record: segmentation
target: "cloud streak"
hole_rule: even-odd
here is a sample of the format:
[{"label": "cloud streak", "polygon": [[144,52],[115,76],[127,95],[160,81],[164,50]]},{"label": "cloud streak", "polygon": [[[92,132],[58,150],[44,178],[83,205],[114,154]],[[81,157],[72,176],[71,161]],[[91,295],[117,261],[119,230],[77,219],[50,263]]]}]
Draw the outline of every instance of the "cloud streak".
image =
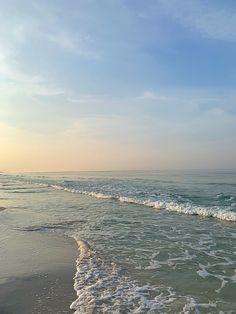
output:
[{"label": "cloud streak", "polygon": [[213,39],[234,42],[236,41],[236,11],[229,6],[222,6],[222,3],[216,2],[218,1],[212,2],[199,0],[182,0],[184,1],[173,0],[169,1],[161,0],[159,2],[163,7],[167,13],[171,15],[184,26],[190,28],[194,31],[199,33],[203,36]]}]

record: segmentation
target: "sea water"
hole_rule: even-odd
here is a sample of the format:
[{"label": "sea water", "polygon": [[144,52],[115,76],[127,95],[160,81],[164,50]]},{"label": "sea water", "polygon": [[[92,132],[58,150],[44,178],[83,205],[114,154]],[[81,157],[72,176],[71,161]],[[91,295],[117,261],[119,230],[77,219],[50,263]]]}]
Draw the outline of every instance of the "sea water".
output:
[{"label": "sea water", "polygon": [[77,271],[74,278],[74,285],[78,298],[69,306],[77,313],[229,313],[236,313],[236,171],[133,171],[131,172],[84,172],[0,174],[0,206],[4,206],[8,209],[0,212],[2,228],[13,229],[22,232],[46,232],[73,237],[78,244],[78,260],[71,263],[76,263]]}]

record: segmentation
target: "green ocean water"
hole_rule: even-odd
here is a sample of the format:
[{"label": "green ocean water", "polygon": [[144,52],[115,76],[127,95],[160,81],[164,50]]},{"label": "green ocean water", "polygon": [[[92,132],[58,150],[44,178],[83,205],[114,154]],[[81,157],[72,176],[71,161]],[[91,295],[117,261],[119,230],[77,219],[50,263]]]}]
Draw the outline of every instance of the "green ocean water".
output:
[{"label": "green ocean water", "polygon": [[0,224],[3,231],[16,230],[20,232],[43,232],[69,235],[77,241],[80,253],[77,262],[77,270],[74,287],[79,297],[70,306],[78,313],[236,313],[236,171],[213,171],[209,172],[193,171],[138,171],[134,172],[75,172],[53,173],[0,174],[0,206],[7,208],[0,212]]}]

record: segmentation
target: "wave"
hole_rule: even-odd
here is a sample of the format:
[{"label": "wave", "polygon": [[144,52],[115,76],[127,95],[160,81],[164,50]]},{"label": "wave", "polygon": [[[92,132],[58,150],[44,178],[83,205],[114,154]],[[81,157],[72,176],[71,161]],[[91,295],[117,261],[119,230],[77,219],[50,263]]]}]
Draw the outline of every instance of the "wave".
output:
[{"label": "wave", "polygon": [[87,222],[87,220],[81,219],[79,220],[72,220],[55,223],[51,224],[37,225],[24,226],[18,227],[13,228],[16,230],[23,231],[44,231],[53,230],[60,229],[58,230],[65,229],[69,229],[74,230],[74,226],[79,224],[83,224]]},{"label": "wave", "polygon": [[[35,185],[47,188],[52,188],[72,193],[76,193],[98,198],[99,199],[115,200],[123,203],[127,203],[145,206],[160,210],[165,210],[171,212],[176,212],[182,214],[195,215],[207,218],[214,218],[230,222],[236,222],[236,212],[232,211],[232,207],[228,206],[226,207],[214,206],[210,207],[193,205],[191,202],[185,203],[181,203],[174,201],[163,199],[165,200],[157,200],[143,199],[135,197],[130,197],[119,195],[114,195],[107,193],[96,191],[80,190],[76,188],[65,187],[65,186],[59,184],[55,184],[35,182],[25,182],[30,184],[34,183]],[[46,192],[46,190],[32,190],[34,189],[23,192],[24,193],[33,193]],[[229,201],[233,201],[232,195],[227,195]],[[219,194],[215,197],[221,199],[223,194]],[[19,192],[13,191],[16,193],[23,193],[19,191]]]},{"label": "wave", "polygon": [[124,196],[116,196],[99,192],[78,190],[74,188],[66,188],[62,186],[58,185],[51,185],[51,187],[56,189],[63,190],[68,192],[81,194],[90,196],[95,197],[101,199],[111,199],[119,201],[123,203],[127,203],[145,206],[161,210],[165,210],[171,212],[175,212],[183,214],[192,215],[197,215],[203,217],[210,217],[215,218],[226,221],[236,222],[236,213],[230,210],[222,209],[216,206],[212,207],[196,206],[190,203],[183,203],[181,204],[173,201],[159,200],[151,201],[153,200],[146,200],[135,198],[128,197]]},{"label": "wave", "polygon": [[162,285],[144,284],[131,278],[131,271],[128,276],[123,269],[115,263],[108,260],[101,256],[85,241],[74,236],[79,248],[79,256],[76,262],[76,273],[74,279],[74,288],[77,294],[77,299],[70,305],[70,309],[75,310],[74,314],[105,313],[172,313],[172,312],[186,314],[195,313],[200,313],[200,311],[216,309],[217,304],[212,302],[206,303],[199,303],[191,296],[178,294],[173,288]]},{"label": "wave", "polygon": [[236,183],[232,183],[222,182],[208,182],[210,183],[206,183],[206,185],[209,185],[212,186],[210,185],[215,186],[223,186],[236,187]]},{"label": "wave", "polygon": [[66,188],[62,186],[58,185],[50,185],[50,187],[51,187],[58,190],[63,190],[68,192],[82,194],[98,198],[105,199],[116,199],[116,197],[112,196],[113,195],[105,194],[100,192],[86,191],[79,190],[72,188]]},{"label": "wave", "polygon": [[229,194],[219,193],[221,194],[217,194],[215,198],[218,200],[222,201],[226,201],[231,202],[235,200],[235,197],[233,195]]},{"label": "wave", "polygon": [[25,194],[40,193],[44,193],[47,191],[43,190],[30,189],[26,190],[14,190],[9,193],[21,194]]},{"label": "wave", "polygon": [[75,314],[90,313],[142,313],[152,311],[158,312],[163,310],[167,306],[168,306],[176,300],[175,293],[171,288],[146,285],[142,286],[138,282],[127,277],[115,263],[107,261],[99,256],[99,254],[91,248],[89,244],[82,240],[75,238],[79,247],[79,256],[76,263],[77,271],[74,278],[74,288],[77,294],[78,298],[71,304],[70,308],[76,311]]},{"label": "wave", "polygon": [[163,209],[172,212],[177,212],[182,214],[195,215],[196,215],[204,217],[210,217],[217,218],[222,220],[231,221],[236,221],[236,212],[233,212],[229,210],[226,210],[215,207],[210,208],[204,207],[195,206],[191,204],[187,203],[188,204],[179,204],[174,202],[158,201],[140,200],[124,197],[119,197],[119,200],[122,202],[132,203],[146,206],[151,207],[157,209]]}]

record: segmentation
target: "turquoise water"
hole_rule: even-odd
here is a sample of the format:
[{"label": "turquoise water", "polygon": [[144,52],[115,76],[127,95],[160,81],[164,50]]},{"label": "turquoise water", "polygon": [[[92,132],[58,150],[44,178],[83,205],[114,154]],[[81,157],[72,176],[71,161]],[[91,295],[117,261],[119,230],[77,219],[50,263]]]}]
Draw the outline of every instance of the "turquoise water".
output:
[{"label": "turquoise water", "polygon": [[0,174],[0,206],[8,208],[0,212],[2,228],[17,230],[23,232],[45,232],[57,234],[65,234],[75,238],[79,247],[79,254],[74,287],[79,297],[70,306],[78,313],[236,313],[236,172],[228,171],[201,172],[197,171],[167,171],[139,172],[91,172],[4,174]]}]

